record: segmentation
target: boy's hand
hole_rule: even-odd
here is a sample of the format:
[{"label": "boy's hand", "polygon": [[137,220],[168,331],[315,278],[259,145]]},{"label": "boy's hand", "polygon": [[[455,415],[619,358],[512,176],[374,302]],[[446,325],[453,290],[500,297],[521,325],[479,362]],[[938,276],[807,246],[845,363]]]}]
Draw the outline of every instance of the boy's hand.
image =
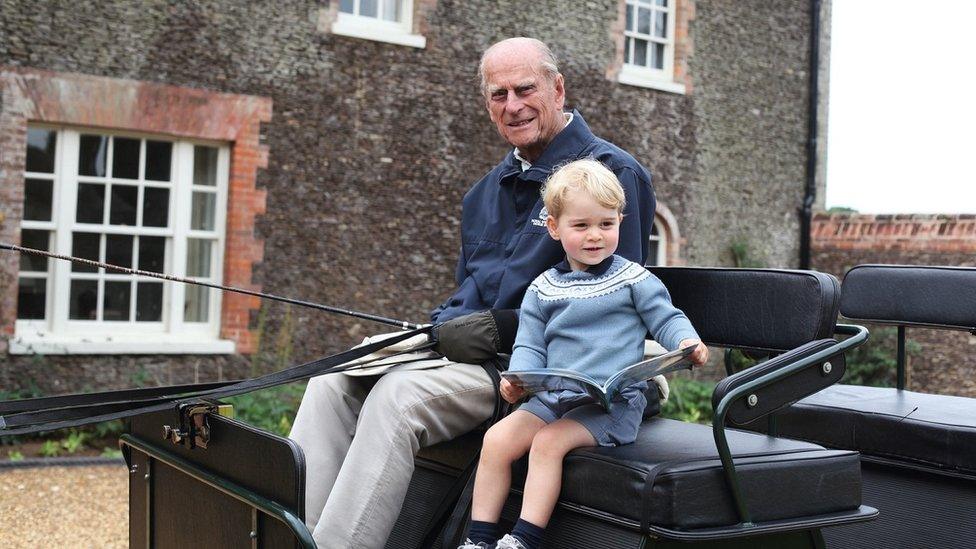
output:
[{"label": "boy's hand", "polygon": [[690,359],[694,364],[699,366],[704,364],[708,359],[708,348],[699,339],[684,339],[679,344],[679,348],[682,349],[693,346],[698,346],[689,356]]},{"label": "boy's hand", "polygon": [[500,384],[500,394],[506,401],[512,404],[516,403],[525,393],[525,390],[521,387],[511,382],[505,378],[502,378]]}]

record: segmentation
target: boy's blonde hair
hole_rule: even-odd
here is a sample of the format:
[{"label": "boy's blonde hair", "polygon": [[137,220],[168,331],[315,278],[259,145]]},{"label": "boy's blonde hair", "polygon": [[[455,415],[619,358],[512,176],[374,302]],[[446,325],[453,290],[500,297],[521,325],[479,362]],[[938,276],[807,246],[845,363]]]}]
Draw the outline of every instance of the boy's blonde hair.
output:
[{"label": "boy's blonde hair", "polygon": [[600,162],[592,159],[586,159],[570,162],[557,169],[546,182],[542,192],[543,200],[549,215],[558,218],[562,212],[567,194],[571,190],[579,190],[586,193],[602,206],[622,213],[626,204],[625,195],[622,187],[616,176]]}]

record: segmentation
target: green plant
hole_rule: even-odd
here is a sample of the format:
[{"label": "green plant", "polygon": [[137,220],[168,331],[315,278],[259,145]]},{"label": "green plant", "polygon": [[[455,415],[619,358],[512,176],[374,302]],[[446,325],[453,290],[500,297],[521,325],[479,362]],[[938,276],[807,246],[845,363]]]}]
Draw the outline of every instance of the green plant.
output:
[{"label": "green plant", "polygon": [[122,457],[122,453],[120,449],[109,447],[104,447],[101,455],[102,457],[118,459]]},{"label": "green plant", "polygon": [[67,437],[60,441],[61,447],[70,454],[73,454],[85,448],[85,444],[91,435],[85,431],[72,430]]},{"label": "green plant", "polygon": [[120,419],[107,422],[100,422],[91,427],[92,431],[93,437],[97,439],[116,438],[124,431],[124,423]]},{"label": "green plant", "polygon": [[226,400],[234,406],[236,418],[252,425],[278,434],[286,437],[291,428],[291,422],[301,401],[306,383],[279,386],[230,398]]},{"label": "green plant", "polygon": [[8,459],[11,461],[21,461],[24,459],[24,455],[19,451],[15,450],[11,450],[7,452]]},{"label": "green plant", "polygon": [[[870,338],[864,344],[848,352],[846,356],[846,372],[842,382],[849,384],[882,387],[895,387],[897,379],[897,360],[896,356],[897,340],[897,328],[886,326],[880,327],[871,327]],[[910,359],[921,354],[921,345],[909,339],[906,343],[906,355]]]},{"label": "green plant", "polygon": [[40,449],[39,450],[39,454],[44,457],[56,457],[60,455],[61,451],[61,446],[58,441],[48,439],[44,441]]},{"label": "green plant", "polygon": [[744,240],[735,240],[730,245],[730,250],[732,254],[735,266],[739,268],[761,268],[766,266],[763,262],[754,256],[749,243]]},{"label": "green plant", "polygon": [[715,384],[686,378],[676,377],[669,380],[670,386],[670,395],[661,412],[662,417],[697,423],[710,423],[712,415],[711,396]]},{"label": "green plant", "polygon": [[151,376],[144,366],[140,365],[135,371],[130,374],[130,382],[133,387],[142,388],[150,385],[151,380]]}]

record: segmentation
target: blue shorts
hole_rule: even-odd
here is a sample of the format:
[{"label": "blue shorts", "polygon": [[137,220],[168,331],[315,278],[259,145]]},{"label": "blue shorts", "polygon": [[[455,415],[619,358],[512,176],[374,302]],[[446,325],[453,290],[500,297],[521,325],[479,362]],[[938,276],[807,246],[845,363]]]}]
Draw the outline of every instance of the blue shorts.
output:
[{"label": "blue shorts", "polygon": [[594,399],[585,393],[571,390],[550,391],[537,393],[517,409],[532,413],[548,424],[562,418],[571,419],[583,425],[593,436],[599,446],[612,447],[631,443],[635,440],[647,402],[643,392],[643,384],[625,389],[612,401],[609,412],[605,411]]}]

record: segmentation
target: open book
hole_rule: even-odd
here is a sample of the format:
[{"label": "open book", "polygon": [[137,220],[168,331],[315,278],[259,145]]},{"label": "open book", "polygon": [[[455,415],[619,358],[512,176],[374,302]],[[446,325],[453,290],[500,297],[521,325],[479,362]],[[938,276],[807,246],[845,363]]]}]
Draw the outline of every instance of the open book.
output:
[{"label": "open book", "polygon": [[520,386],[530,393],[545,391],[566,389],[583,390],[593,397],[605,410],[609,410],[609,402],[624,389],[634,384],[651,379],[655,376],[689,368],[693,365],[689,357],[696,347],[691,346],[683,349],[675,350],[623,368],[612,376],[603,384],[578,371],[550,368],[502,372],[501,375],[509,381]]}]

